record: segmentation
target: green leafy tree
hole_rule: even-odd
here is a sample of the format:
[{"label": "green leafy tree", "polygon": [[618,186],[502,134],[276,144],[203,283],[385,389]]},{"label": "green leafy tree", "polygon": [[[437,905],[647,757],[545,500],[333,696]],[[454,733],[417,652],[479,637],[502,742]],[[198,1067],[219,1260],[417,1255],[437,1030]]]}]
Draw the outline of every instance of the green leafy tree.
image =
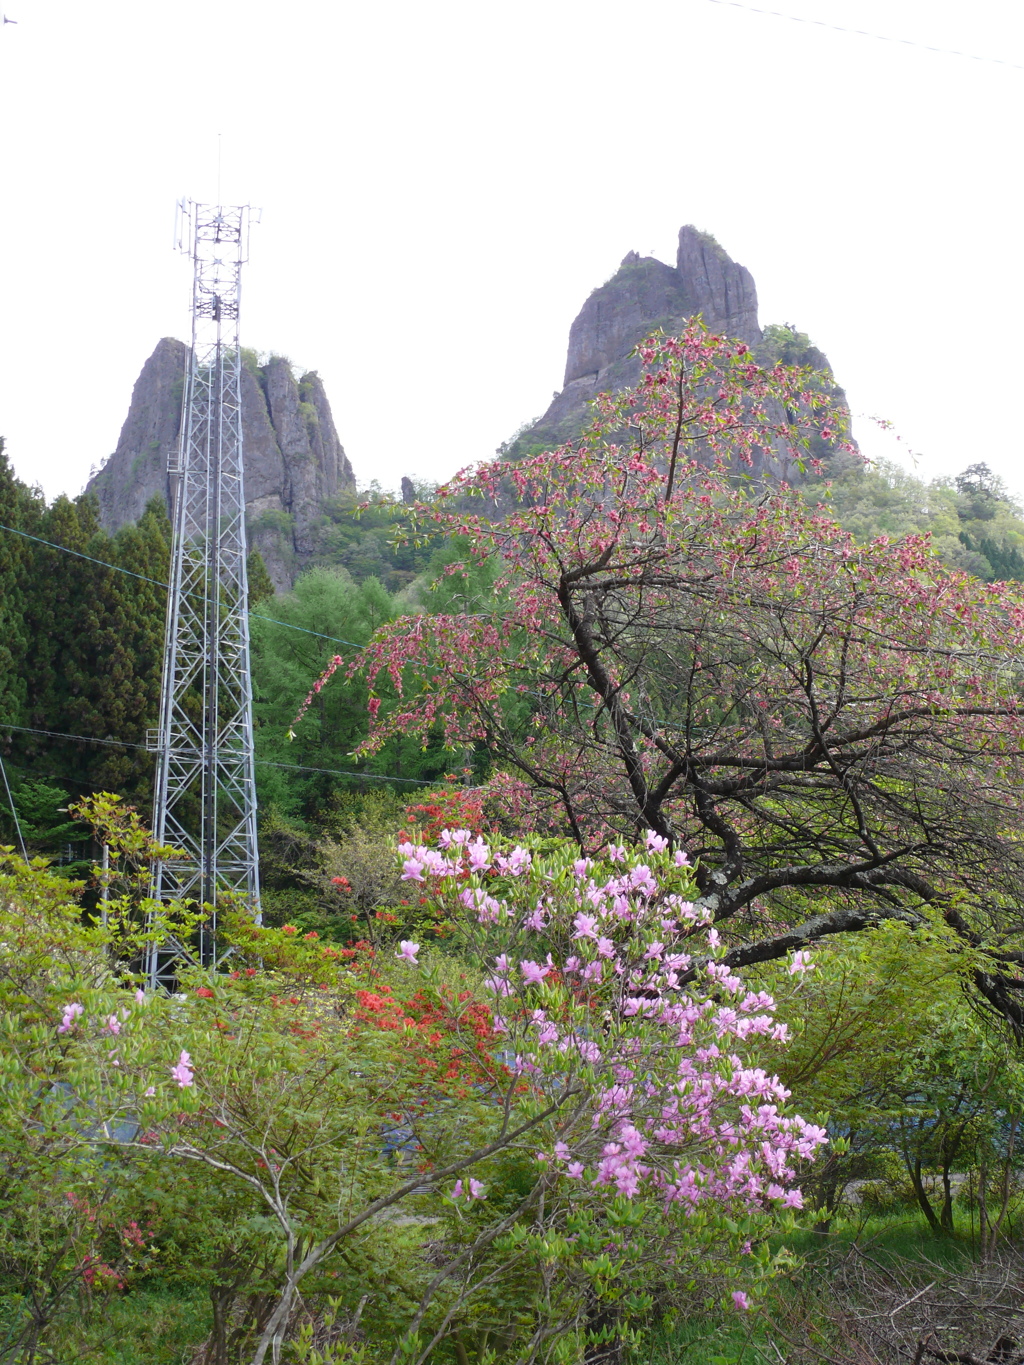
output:
[{"label": "green leafy tree", "polygon": [[971,1172],[975,1188],[989,1189],[998,1170],[996,1210],[985,1236],[993,1242],[1006,1218],[1010,1201],[1009,1178],[1024,1099],[1024,1068],[1010,1036],[977,1010],[965,989],[979,962],[940,921],[914,929],[899,923],[881,924],[862,936],[831,942],[814,955],[813,968],[798,978],[775,972],[760,979],[779,997],[779,1015],[794,1034],[780,1071],[802,1109],[827,1117],[831,1134],[842,1141],[815,1173],[811,1187],[819,1209],[819,1225],[824,1229],[842,1201],[850,1179],[884,1177],[895,1166],[933,1233],[944,1236],[954,1233],[954,1173]]},{"label": "green leafy tree", "polygon": [[256,616],[252,620],[254,710],[260,803],[317,823],[333,807],[335,793],[369,785],[359,774],[387,774],[401,779],[432,778],[442,775],[448,761],[440,754],[424,753],[421,740],[397,738],[370,762],[352,757],[368,731],[368,693],[364,683],[318,694],[312,701],[309,724],[292,744],[286,734],[297,705],[309,689],[309,679],[325,669],[337,653],[353,659],[378,628],[396,615],[393,598],[375,577],[356,584],[346,572],[322,567],[302,575],[291,594],[274,599],[275,622]]}]

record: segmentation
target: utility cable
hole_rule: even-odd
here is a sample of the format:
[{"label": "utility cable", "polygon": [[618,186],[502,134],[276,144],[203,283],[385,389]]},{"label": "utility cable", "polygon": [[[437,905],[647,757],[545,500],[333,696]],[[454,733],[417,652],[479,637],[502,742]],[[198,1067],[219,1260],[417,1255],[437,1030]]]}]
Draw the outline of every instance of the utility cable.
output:
[{"label": "utility cable", "polygon": [[[0,524],[0,531],[6,531],[50,548],[161,588],[169,591],[169,584],[149,577],[118,565],[103,561],[87,554],[49,541],[19,529]],[[350,641],[252,612],[250,616],[255,619],[305,633],[327,641],[352,647],[361,651],[365,646]],[[198,601],[207,601],[211,599],[198,597]]]},{"label": "utility cable", "polygon": [[[342,770],[286,763],[254,757],[254,764],[290,770],[337,775],[369,780],[431,786],[436,784],[437,779],[413,779],[390,775],[382,775],[354,770]],[[124,748],[147,752],[154,752],[145,744],[52,731],[0,722],[0,729]],[[6,784],[6,773],[3,778]]]},{"label": "utility cable", "polygon": [[911,47],[943,55],[951,55],[978,62],[995,64],[1018,70],[1024,70],[1024,64],[979,54],[927,44],[914,40],[840,25],[824,20],[801,16],[746,4],[739,0],[708,0],[708,3],[735,8],[752,13],[781,18],[838,32]]},{"label": "utility cable", "polygon": [[12,794],[2,756],[0,754],[0,775],[2,775],[4,787],[15,827],[22,855],[26,864],[30,862]]}]

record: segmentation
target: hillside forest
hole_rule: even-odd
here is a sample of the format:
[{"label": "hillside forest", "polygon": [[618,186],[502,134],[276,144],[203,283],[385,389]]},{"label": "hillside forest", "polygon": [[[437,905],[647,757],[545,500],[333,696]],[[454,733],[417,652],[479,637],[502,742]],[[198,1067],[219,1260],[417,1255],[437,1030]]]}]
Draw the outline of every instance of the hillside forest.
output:
[{"label": "hillside forest", "polygon": [[[610,1365],[1024,1361],[1024,1057],[1023,819],[1024,511],[974,451],[956,478],[931,480],[859,458],[841,395],[805,362],[810,342],[793,328],[769,329],[759,356],[695,323],[641,343],[638,386],[598,397],[580,437],[557,450],[505,453],[399,504],[374,487],[324,505],[317,560],[287,593],[275,593],[258,555],[250,557],[252,665],[264,917],[225,906],[216,964],[182,961],[174,994],[151,990],[141,968],[149,944],[190,941],[203,907],[150,901],[152,780],[171,527],[162,501],[110,536],[91,497],[46,499],[18,479],[0,447],[0,793],[0,1363],[411,1365]],[[791,484],[760,476],[766,450],[797,472]]]}]

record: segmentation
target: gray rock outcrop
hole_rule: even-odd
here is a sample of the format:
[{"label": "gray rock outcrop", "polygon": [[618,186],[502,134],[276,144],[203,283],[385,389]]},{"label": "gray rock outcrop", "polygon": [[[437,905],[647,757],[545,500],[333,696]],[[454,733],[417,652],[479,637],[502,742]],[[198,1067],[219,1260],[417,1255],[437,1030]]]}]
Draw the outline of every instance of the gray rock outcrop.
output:
[{"label": "gray rock outcrop", "polygon": [[[276,589],[287,589],[317,550],[316,528],[326,499],[355,491],[355,477],[337,434],[324,386],[315,371],[296,378],[288,361],[276,356],[260,366],[249,356],[243,370],[242,405],[244,479],[250,546],[260,551]],[[153,495],[169,500],[168,458],[178,446],[187,346],[174,338],[163,338],[146,361],[133,390],[131,403],[116,449],[102,469],[91,478],[85,490],[98,496],[102,523],[109,532],[139,517]]]},{"label": "gray rock outcrop", "polygon": [[577,435],[585,420],[588,402],[599,392],[620,390],[638,383],[642,363],[630,354],[639,341],[658,328],[677,333],[688,320],[699,314],[712,331],[756,345],[761,341],[755,284],[749,270],[733,261],[715,239],[690,225],[680,228],[675,266],[632,252],[625,257],[614,276],[591,294],[571,326],[563,387],[541,418],[519,433],[504,453],[513,458],[561,444]]}]

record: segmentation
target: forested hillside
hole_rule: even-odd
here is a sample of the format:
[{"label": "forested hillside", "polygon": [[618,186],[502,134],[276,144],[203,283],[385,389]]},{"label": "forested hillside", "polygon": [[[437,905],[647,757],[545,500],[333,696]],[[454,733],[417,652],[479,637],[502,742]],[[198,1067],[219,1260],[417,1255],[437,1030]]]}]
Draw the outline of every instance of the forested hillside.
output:
[{"label": "forested hillside", "polygon": [[[0,744],[29,849],[64,860],[76,857],[86,833],[63,812],[70,801],[95,790],[116,791],[148,813],[152,796],[153,755],[147,750],[147,730],[157,724],[170,532],[163,499],[154,498],[139,521],[108,535],[101,526],[95,497],[58,498],[52,505],[14,476],[8,457],[0,450],[0,671]],[[397,741],[371,761],[351,758],[367,727],[365,685],[340,686],[319,698],[294,744],[285,733],[312,679],[336,652],[349,660],[379,624],[411,608],[443,609],[457,590],[457,579],[431,594],[427,586],[446,560],[436,541],[416,549],[391,546],[391,535],[402,510],[371,489],[362,513],[352,497],[332,503],[325,519],[323,563],[300,579],[295,592],[275,597],[258,553],[250,558],[252,649],[259,798],[264,814],[319,830],[347,794],[386,788],[410,793],[444,774],[453,759],[413,742]],[[14,842],[15,831],[6,799],[0,794],[0,842]],[[413,599],[397,595],[415,581],[421,584]]]},{"label": "forested hillside", "polygon": [[[160,505],[107,538],[88,497],[47,507],[4,468],[4,752],[33,849],[59,853],[74,815],[104,841],[110,861],[83,880],[0,851],[0,990],[0,1171],[0,1361],[260,1365],[274,1358],[345,1365],[692,1365],[951,1360],[1019,1365],[1024,1187],[1022,1159],[1024,716],[1020,703],[1024,591],[982,579],[1019,570],[1021,515],[983,464],[929,486],[889,468],[863,469],[821,370],[760,363],[698,322],[644,344],[641,383],[602,402],[585,442],[510,466],[502,457],[456,477],[443,498],[333,510],[334,556],[275,597],[254,559],[252,632],[264,919],[221,905],[214,962],[181,950],[201,910],[147,899],[157,847],[118,797],[70,798],[107,781],[146,807],[151,759],[143,735],[155,712],[168,529]],[[753,485],[735,474],[775,441],[833,476]],[[177,956],[174,992],[153,989],[142,957],[151,941]],[[676,457],[683,423],[696,451],[720,450],[717,465]]]},{"label": "forested hillside", "polygon": [[[0,453],[0,589],[0,738],[27,839],[42,852],[68,858],[83,833],[60,812],[70,799],[94,790],[115,790],[148,811],[153,768],[145,734],[157,721],[170,529],[162,499],[153,498],[142,518],[111,536],[102,530],[94,497],[59,498],[51,505],[13,475],[8,457]],[[438,543],[395,544],[404,508],[373,487],[365,495],[338,497],[324,506],[317,567],[301,577],[292,593],[275,595],[257,554],[251,560],[253,662],[260,804],[263,811],[318,829],[348,792],[383,786],[409,791],[463,763],[465,756],[423,751],[417,741],[395,739],[371,762],[350,757],[367,730],[366,687],[358,682],[323,693],[293,744],[285,733],[309,684],[336,652],[348,662],[380,623],[412,610],[444,611],[468,593],[485,603],[490,592],[486,572],[472,585],[438,578],[455,549]],[[927,534],[945,563],[987,581],[1024,578],[1024,520],[1020,507],[983,462],[971,463],[958,478],[925,481],[892,464],[867,465],[847,457],[825,477],[806,480],[802,496],[821,505],[859,541]],[[806,363],[811,343],[794,329],[767,329],[773,359]],[[13,839],[14,831],[4,802],[0,838]],[[481,775],[483,754],[472,760]],[[414,492],[430,499],[429,486]]]},{"label": "forested hillside", "polygon": [[[1024,520],[1020,505],[984,462],[973,463],[954,479],[933,479],[927,483],[895,465],[880,462],[870,466],[850,466],[832,481],[823,502],[835,519],[861,543],[884,535],[895,541],[907,535],[928,534],[937,552],[950,567],[958,568],[986,581],[1024,580]],[[804,491],[809,500],[817,497],[819,491],[809,484]]]}]

